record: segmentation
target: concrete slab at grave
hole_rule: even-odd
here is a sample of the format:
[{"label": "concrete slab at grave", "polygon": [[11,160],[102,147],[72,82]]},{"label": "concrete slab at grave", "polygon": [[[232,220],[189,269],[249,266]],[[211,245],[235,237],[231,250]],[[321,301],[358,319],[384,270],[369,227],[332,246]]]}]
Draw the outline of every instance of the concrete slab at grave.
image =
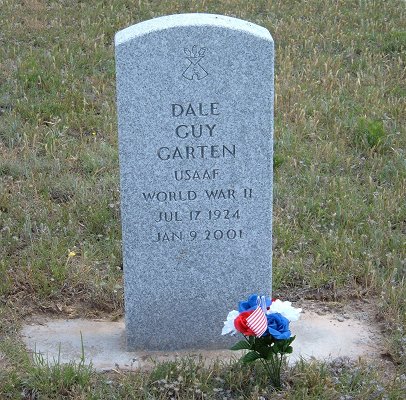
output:
[{"label": "concrete slab at grave", "polygon": [[[81,320],[46,320],[36,324],[28,324],[24,326],[22,333],[24,341],[28,349],[41,353],[52,363],[58,360],[63,363],[67,363],[71,361],[79,362],[82,354],[82,337],[84,348],[85,360],[87,364],[91,363],[97,370],[109,370],[116,369],[133,370],[139,368],[148,369],[154,366],[154,361],[169,361],[188,356],[199,358],[202,354],[207,363],[217,360],[230,360],[238,358],[240,353],[227,350],[160,352],[127,352],[125,344],[125,332],[124,321],[114,322],[104,321]],[[343,321],[334,314],[320,315],[314,312],[306,312],[298,322],[291,323],[292,333],[296,335],[296,339],[293,343],[294,352],[290,358],[291,363],[302,357],[306,359],[313,357],[319,360],[334,359],[338,357],[348,357],[355,360],[359,357],[370,357],[379,355],[380,351],[376,346],[382,340],[377,340],[380,336],[376,328],[356,316],[349,317]],[[221,326],[215,333],[220,336]],[[239,338],[232,338],[234,344]]]}]

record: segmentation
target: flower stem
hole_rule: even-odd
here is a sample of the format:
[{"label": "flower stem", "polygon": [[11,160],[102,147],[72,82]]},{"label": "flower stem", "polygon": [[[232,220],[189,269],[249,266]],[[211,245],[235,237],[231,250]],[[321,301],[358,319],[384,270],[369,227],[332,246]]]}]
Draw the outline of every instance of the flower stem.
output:
[{"label": "flower stem", "polygon": [[281,353],[281,357],[279,360],[278,354],[274,354],[270,359],[271,364],[272,368],[271,369],[270,378],[271,382],[275,389],[280,389],[281,387],[281,381],[280,377],[281,365],[282,355]]}]

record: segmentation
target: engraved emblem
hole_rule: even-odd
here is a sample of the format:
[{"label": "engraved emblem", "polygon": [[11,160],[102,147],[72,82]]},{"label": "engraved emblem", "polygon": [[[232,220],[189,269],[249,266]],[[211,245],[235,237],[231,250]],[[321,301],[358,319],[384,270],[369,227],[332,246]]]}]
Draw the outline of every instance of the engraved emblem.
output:
[{"label": "engraved emblem", "polygon": [[187,48],[184,48],[184,52],[187,56],[186,58],[190,63],[182,75],[185,79],[191,80],[195,79],[200,80],[204,78],[208,75],[207,71],[200,64],[201,60],[203,59],[207,48],[202,47],[200,50],[198,46],[194,45],[191,50]]}]

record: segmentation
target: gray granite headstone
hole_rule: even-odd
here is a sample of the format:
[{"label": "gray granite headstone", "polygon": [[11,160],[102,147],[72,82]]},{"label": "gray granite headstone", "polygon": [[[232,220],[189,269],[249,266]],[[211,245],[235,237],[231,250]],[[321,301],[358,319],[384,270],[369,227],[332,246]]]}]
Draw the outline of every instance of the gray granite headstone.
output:
[{"label": "gray granite headstone", "polygon": [[227,348],[231,340],[220,335],[228,311],[236,307],[237,302],[252,293],[271,293],[272,255],[272,220],[273,100],[274,96],[273,73],[274,45],[270,33],[264,28],[248,22],[224,16],[204,14],[184,14],[158,18],[137,24],[118,32],[115,37],[116,53],[119,136],[125,293],[125,314],[128,349],[160,350]]}]

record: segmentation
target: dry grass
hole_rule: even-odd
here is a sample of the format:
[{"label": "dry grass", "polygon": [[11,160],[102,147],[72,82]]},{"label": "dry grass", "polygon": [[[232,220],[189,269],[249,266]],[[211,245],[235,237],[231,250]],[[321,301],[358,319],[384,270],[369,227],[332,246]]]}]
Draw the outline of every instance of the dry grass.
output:
[{"label": "dry grass", "polygon": [[[347,302],[353,297],[377,296],[376,308],[388,333],[388,351],[400,375],[405,367],[406,348],[405,263],[406,256],[405,71],[405,7],[402,1],[244,1],[240,0],[174,1],[141,1],[118,0],[106,2],[0,0],[0,193],[0,335],[13,337],[15,322],[31,312],[50,312],[60,315],[103,315],[115,317],[122,312],[122,288],[117,144],[113,36],[116,31],[131,24],[165,14],[202,11],[243,18],[267,27],[276,41],[275,218],[274,280],[276,293],[292,298],[317,298]],[[331,371],[323,378],[320,368],[308,366],[284,398],[322,398],[320,394],[299,394],[296,384],[314,379],[320,384],[331,381]]]}]

